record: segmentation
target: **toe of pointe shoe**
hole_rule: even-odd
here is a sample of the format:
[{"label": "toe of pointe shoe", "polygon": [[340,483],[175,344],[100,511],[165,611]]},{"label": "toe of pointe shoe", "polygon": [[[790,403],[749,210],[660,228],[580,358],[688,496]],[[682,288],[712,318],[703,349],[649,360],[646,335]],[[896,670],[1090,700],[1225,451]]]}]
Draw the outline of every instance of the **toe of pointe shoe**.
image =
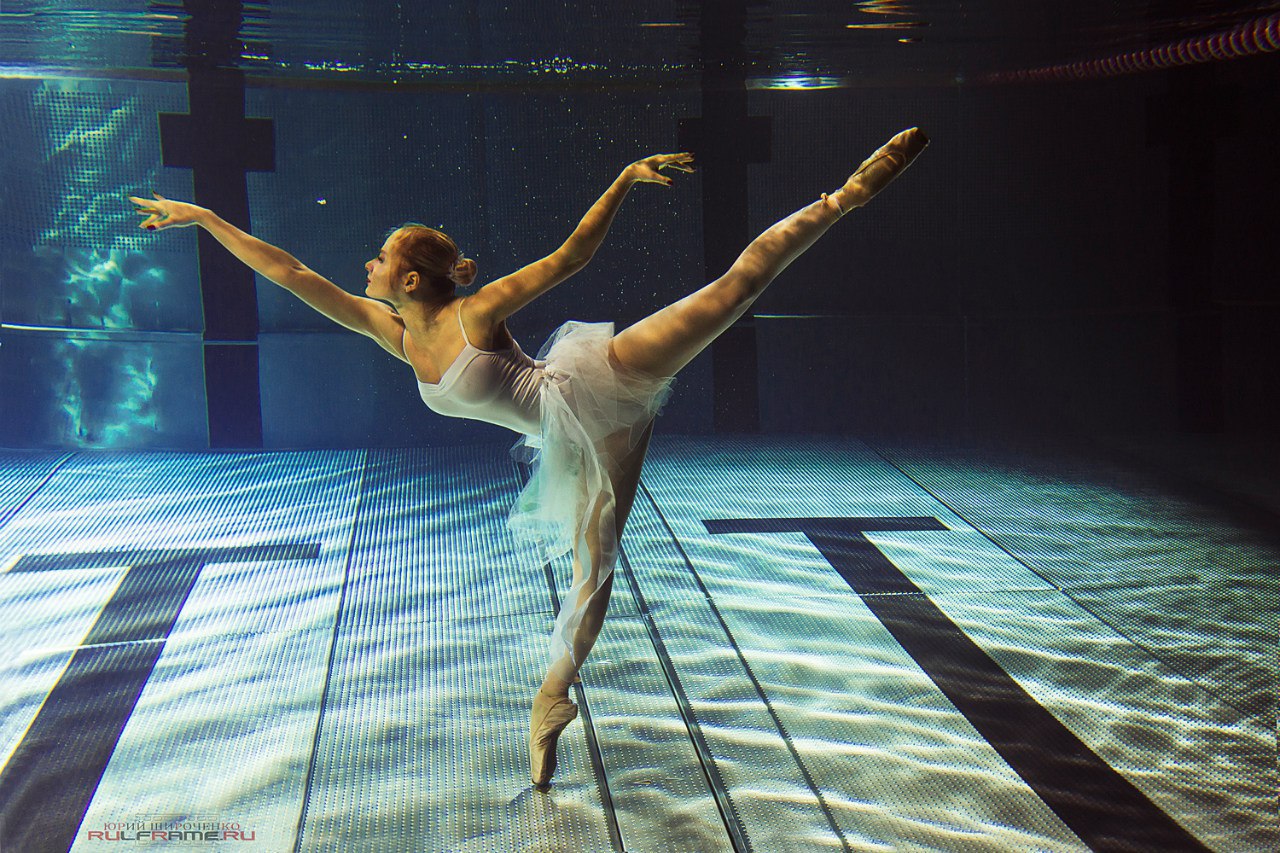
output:
[{"label": "toe of pointe shoe", "polygon": [[898,133],[862,163],[850,178],[845,187],[846,192],[845,201],[856,207],[862,206],[882,190],[908,167],[929,142],[928,138],[919,128],[913,127]]},{"label": "toe of pointe shoe", "polygon": [[532,783],[536,788],[546,789],[557,766],[556,751],[558,740],[562,732],[578,715],[578,707],[565,697],[551,705],[542,718],[531,731],[529,745]]},{"label": "toe of pointe shoe", "polygon": [[905,156],[908,163],[927,147],[930,141],[927,135],[919,127],[913,127],[896,134],[881,150],[887,152],[891,151]]}]

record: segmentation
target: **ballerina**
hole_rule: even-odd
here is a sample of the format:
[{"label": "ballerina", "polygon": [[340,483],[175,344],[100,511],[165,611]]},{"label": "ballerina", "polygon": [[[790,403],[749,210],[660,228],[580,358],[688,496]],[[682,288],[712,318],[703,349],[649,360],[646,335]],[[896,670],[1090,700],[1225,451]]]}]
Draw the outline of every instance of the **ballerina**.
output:
[{"label": "ballerina", "polygon": [[506,327],[506,319],[587,265],[602,242],[624,197],[634,183],[674,184],[662,169],[694,173],[690,153],[653,155],[628,165],[561,246],[548,256],[462,296],[456,289],[472,284],[478,269],[442,231],[412,222],[393,230],[367,265],[366,299],[346,292],[287,253],[231,225],[206,208],[166,198],[129,198],[146,217],[139,226],[151,231],[198,224],[240,260],[342,326],[369,337],[413,369],[423,403],[440,414],[495,423],[521,434],[512,454],[533,464],[533,473],[510,512],[508,523],[517,536],[535,545],[544,561],[572,553],[573,584],[565,595],[553,630],[547,669],[532,704],[528,745],[533,786],[545,790],[555,770],[557,738],[579,712],[567,694],[599,635],[607,609],[620,538],[634,498],[656,414],[669,395],[675,375],[744,313],[775,277],[850,210],[864,205],[906,168],[929,142],[918,128],[900,132],[863,162],[841,187],[785,217],[754,239],[722,277],[617,333],[612,323],[565,322],[533,359],[524,353]]}]

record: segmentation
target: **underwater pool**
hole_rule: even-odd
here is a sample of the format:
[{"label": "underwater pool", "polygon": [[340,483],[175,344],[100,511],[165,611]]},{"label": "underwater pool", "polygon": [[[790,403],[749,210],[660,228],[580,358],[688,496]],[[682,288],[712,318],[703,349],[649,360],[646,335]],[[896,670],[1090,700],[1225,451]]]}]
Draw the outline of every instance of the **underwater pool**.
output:
[{"label": "underwater pool", "polygon": [[[439,851],[1271,850],[1277,846],[1280,485],[1277,228],[1280,3],[994,3],[209,3],[5,3],[0,9],[0,749],[0,851],[160,849]],[[544,785],[538,777],[538,687],[575,704]],[[617,324],[607,350],[539,350],[566,320]],[[550,514],[568,517],[560,551],[523,534],[552,535]],[[914,125],[929,134],[923,153],[909,141],[878,145]]]}]

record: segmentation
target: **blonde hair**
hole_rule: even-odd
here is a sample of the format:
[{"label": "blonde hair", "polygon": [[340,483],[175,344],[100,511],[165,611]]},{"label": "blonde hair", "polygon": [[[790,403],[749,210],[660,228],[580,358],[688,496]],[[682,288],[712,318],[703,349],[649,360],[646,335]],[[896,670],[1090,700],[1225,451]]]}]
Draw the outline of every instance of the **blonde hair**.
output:
[{"label": "blonde hair", "polygon": [[394,247],[400,263],[396,275],[400,276],[410,271],[416,271],[435,288],[452,289],[445,281],[453,285],[465,287],[472,283],[477,273],[477,266],[474,260],[465,257],[450,237],[443,232],[420,223],[410,222],[391,230],[390,234],[399,234]]}]

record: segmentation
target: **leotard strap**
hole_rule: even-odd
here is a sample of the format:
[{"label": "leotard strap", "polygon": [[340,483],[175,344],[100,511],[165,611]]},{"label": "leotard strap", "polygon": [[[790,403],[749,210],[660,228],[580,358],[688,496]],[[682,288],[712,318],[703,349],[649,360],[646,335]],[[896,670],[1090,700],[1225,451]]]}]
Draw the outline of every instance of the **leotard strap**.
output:
[{"label": "leotard strap", "polygon": [[456,312],[461,332],[465,343],[470,347],[475,348],[469,339],[465,330],[461,317],[461,305],[462,299],[459,298]]}]

